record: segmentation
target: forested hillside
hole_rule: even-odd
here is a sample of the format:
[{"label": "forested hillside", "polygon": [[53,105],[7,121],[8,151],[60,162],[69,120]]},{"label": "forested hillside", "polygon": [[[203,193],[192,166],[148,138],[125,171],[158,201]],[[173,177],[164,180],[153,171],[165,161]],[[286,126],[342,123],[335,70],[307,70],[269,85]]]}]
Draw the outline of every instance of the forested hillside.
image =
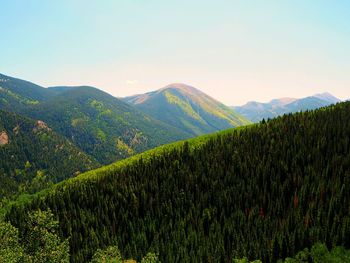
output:
[{"label": "forested hillside", "polygon": [[184,131],[149,117],[132,106],[96,88],[86,86],[78,87],[57,87],[45,88],[27,81],[14,78],[0,74],[0,109],[18,113],[31,118],[45,121],[49,126],[72,142],[86,153],[94,157],[99,163],[108,164],[115,161],[163,144],[188,138],[192,136]]},{"label": "forested hillside", "polygon": [[9,111],[20,111],[26,109],[28,106],[37,104],[48,99],[55,94],[42,87],[33,83],[23,80],[7,76],[0,73],[0,108],[5,109]]},{"label": "forested hillside", "polygon": [[[317,242],[311,248],[306,248],[299,252],[293,257],[288,257],[284,259],[279,259],[276,263],[350,263],[350,250],[347,250],[343,247],[339,246],[333,247],[330,251],[326,245],[321,243]],[[259,260],[249,261],[246,257],[241,259],[234,259],[232,263],[263,263]]]},{"label": "forested hillside", "polygon": [[187,138],[190,136],[180,130],[153,119],[122,101],[96,88],[83,86],[85,87],[60,87],[50,88],[50,90],[56,91],[57,95],[44,103],[35,106],[30,109],[30,116],[34,118],[41,118],[87,153],[94,157],[101,163],[108,164],[122,158],[128,157],[142,151],[167,143]]},{"label": "forested hillside", "polygon": [[46,188],[51,181],[55,183],[89,170],[98,166],[96,161],[92,158],[88,156],[63,137],[59,135],[43,122],[26,118],[16,114],[0,110],[0,200],[5,197],[9,197],[19,192],[34,192]]},{"label": "forested hillside", "polygon": [[27,211],[50,208],[60,221],[60,232],[62,236],[69,237],[71,262],[87,262],[98,248],[115,243],[126,258],[139,259],[149,251],[157,252],[162,262],[230,262],[234,258],[260,259],[264,262],[274,262],[278,259],[293,255],[320,240],[330,248],[336,245],[350,246],[350,112],[350,101],[319,110],[280,117],[268,122],[162,147],[63,182],[27,201],[15,204],[6,215],[7,220],[20,229],[20,235],[24,235]]}]

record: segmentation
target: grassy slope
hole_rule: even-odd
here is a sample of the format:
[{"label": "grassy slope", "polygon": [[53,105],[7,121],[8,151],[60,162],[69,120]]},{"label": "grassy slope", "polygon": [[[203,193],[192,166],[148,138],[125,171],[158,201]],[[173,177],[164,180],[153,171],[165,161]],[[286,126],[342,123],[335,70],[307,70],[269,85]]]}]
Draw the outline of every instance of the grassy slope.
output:
[{"label": "grassy slope", "polygon": [[226,106],[198,90],[192,87],[182,84],[171,84],[164,88],[157,91],[125,98],[124,100],[134,105],[141,110],[153,117],[171,125],[179,128],[195,136],[230,128],[248,124],[250,122]]}]

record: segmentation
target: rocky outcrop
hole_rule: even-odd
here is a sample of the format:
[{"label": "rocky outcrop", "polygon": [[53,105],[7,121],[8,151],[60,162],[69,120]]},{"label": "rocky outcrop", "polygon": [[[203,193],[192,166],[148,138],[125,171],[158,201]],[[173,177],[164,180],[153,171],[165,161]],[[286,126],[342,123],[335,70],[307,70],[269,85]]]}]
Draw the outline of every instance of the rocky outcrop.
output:
[{"label": "rocky outcrop", "polygon": [[0,146],[5,145],[9,143],[9,138],[7,133],[5,132],[7,131],[3,131],[1,132],[0,133]]},{"label": "rocky outcrop", "polygon": [[33,132],[35,133],[41,130],[51,131],[52,129],[48,127],[46,123],[40,120],[39,119],[36,123],[34,129],[33,127]]},{"label": "rocky outcrop", "polygon": [[18,134],[20,127],[21,126],[17,125],[13,128],[13,132],[16,136]]}]

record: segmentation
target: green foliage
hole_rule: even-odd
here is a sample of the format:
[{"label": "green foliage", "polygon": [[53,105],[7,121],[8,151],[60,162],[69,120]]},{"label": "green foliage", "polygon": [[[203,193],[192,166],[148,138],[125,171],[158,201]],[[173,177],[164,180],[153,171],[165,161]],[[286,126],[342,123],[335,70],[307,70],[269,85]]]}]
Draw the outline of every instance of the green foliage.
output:
[{"label": "green foliage", "polygon": [[28,214],[28,220],[25,226],[26,231],[24,231],[21,239],[20,240],[18,230],[9,223],[0,222],[0,262],[7,263],[69,263],[69,245],[67,240],[61,241],[57,234],[58,226],[58,221],[54,221],[53,214],[49,211],[39,211],[41,210]]},{"label": "green foliage", "polygon": [[343,247],[334,247],[330,252],[326,245],[321,243],[315,243],[312,247],[310,252],[307,248],[299,252],[295,257],[291,258],[289,257],[284,260],[278,260],[278,263],[350,263],[350,250],[347,250]]},{"label": "green foliage", "polygon": [[[89,262],[92,263],[112,263],[133,262],[137,263],[136,262],[135,260],[123,260],[120,252],[117,246],[110,246],[105,249],[104,250],[100,249],[97,250],[93,256],[91,261]],[[160,263],[160,261],[157,254],[155,253],[149,252],[141,259],[141,263]]]},{"label": "green foliage", "polygon": [[326,258],[329,253],[329,252],[326,245],[319,243],[315,245],[314,245],[311,250],[311,253],[310,253],[313,260],[313,262],[317,263],[321,263],[325,261],[322,261]]},{"label": "green foliage", "polygon": [[159,259],[157,254],[152,252],[149,252],[142,258],[141,263],[160,263],[161,261]]},{"label": "green foliage", "polygon": [[31,106],[36,105],[41,102],[50,98],[52,94],[50,91],[32,83],[0,74],[0,108],[5,109],[9,111],[19,111],[24,110]]},{"label": "green foliage", "polygon": [[1,89],[1,92],[3,92],[7,94],[7,96],[11,97],[15,100],[16,100],[20,103],[30,105],[35,105],[39,103],[39,101],[35,100],[31,100],[21,96],[17,94],[12,92],[12,91],[5,89]]},{"label": "green foliage", "polygon": [[204,122],[204,121],[199,115],[197,112],[195,112],[191,105],[188,101],[185,101],[178,97],[174,95],[169,91],[165,90],[167,91],[164,91],[164,95],[169,103],[172,104],[174,104],[181,108],[184,112],[192,118],[201,121],[199,122]]},{"label": "green foliage", "polygon": [[231,262],[236,263],[263,263],[259,260],[249,261],[246,257],[245,258],[239,259],[233,259],[233,261]]},{"label": "green foliage", "polygon": [[[45,173],[44,171],[38,170],[36,173],[35,177],[32,180],[27,189],[28,192],[33,193],[40,191],[40,190],[48,188],[53,185],[53,184]],[[21,192],[26,191],[26,189],[22,189]]]},{"label": "green foliage", "polygon": [[4,197],[10,197],[15,196],[20,193],[33,193],[48,187],[54,183],[58,182],[82,172],[89,170],[98,166],[96,162],[67,140],[53,131],[42,123],[11,113],[0,110],[0,132],[6,132],[8,139],[8,143],[0,146],[0,198],[4,201]]},{"label": "green foliage", "polygon": [[[350,144],[350,101],[316,111],[284,116],[267,122],[161,147],[62,182],[22,203],[14,203],[5,217],[22,231],[27,211],[50,208],[60,221],[60,232],[70,241],[70,250],[73,262],[87,262],[99,248],[117,244],[124,257],[139,259],[149,251],[159,251],[159,259],[164,262],[228,262],[235,258],[259,259],[263,262],[275,262],[279,259],[294,255],[299,251],[319,241],[330,247],[341,245],[346,248],[350,247]],[[321,247],[310,251],[316,257],[324,252]],[[297,255],[302,259],[304,251]]]},{"label": "green foliage", "polygon": [[19,241],[18,230],[10,224],[4,222],[0,222],[0,262],[5,263],[14,263],[23,261],[24,254],[23,253],[23,248],[19,245]]},{"label": "green foliage", "polygon": [[125,143],[120,139],[118,139],[120,138],[116,139],[116,147],[119,153],[127,156],[130,156],[134,154],[134,151]]},{"label": "green foliage", "polygon": [[116,246],[110,246],[104,250],[98,249],[92,258],[91,263],[120,263],[124,262],[122,260],[121,254],[119,250]]},{"label": "green foliage", "polygon": [[[146,118],[145,115],[126,103],[110,95],[92,87],[75,87],[64,89],[66,87],[56,87],[49,90],[63,89],[58,94],[49,100],[41,103],[32,107],[24,113],[33,118],[37,119],[41,119],[48,123],[52,128],[70,140],[82,150],[95,158],[101,163],[108,164],[122,158],[129,157],[131,154],[143,151],[156,146],[178,140],[188,138],[182,131],[150,118]],[[116,145],[117,139],[119,143],[118,146],[126,146],[121,150]]]},{"label": "green foliage", "polygon": [[58,221],[54,220],[53,214],[49,211],[43,211],[39,210],[29,215],[26,228],[27,232],[24,237],[23,245],[27,254],[28,254],[31,261],[37,263],[46,263],[69,262],[69,244],[67,240],[61,241],[58,235],[58,230],[59,228]]}]

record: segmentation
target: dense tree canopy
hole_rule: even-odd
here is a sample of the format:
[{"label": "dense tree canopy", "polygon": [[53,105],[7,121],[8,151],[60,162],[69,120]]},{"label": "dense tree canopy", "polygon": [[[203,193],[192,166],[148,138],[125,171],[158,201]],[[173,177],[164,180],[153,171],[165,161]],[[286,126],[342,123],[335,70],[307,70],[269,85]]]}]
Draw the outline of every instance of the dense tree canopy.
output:
[{"label": "dense tree canopy", "polygon": [[50,208],[60,221],[60,235],[69,237],[71,257],[71,262],[85,262],[91,259],[96,249],[117,243],[123,257],[139,259],[149,251],[156,251],[163,262],[232,262],[233,258],[246,257],[251,260],[260,259],[264,262],[275,262],[280,258],[291,256],[318,241],[322,242],[329,248],[339,245],[350,248],[350,112],[350,103],[343,103],[315,111],[289,115],[259,124],[160,148],[98,170],[90,172],[55,186],[50,190],[35,196],[28,202],[15,204],[6,216],[20,231],[20,236],[24,235],[27,211]]},{"label": "dense tree canopy", "polygon": [[347,250],[343,247],[338,247],[340,246],[335,247],[329,251],[326,245],[321,243],[317,243],[312,246],[311,250],[307,248],[297,253],[294,257],[289,257],[284,260],[278,260],[278,263],[310,263],[308,262],[315,263],[350,263],[350,250]]},{"label": "dense tree canopy", "polygon": [[[347,250],[343,247],[338,247],[340,246],[334,247],[330,252],[326,245],[321,243],[315,243],[311,249],[305,248],[304,250],[300,251],[293,257],[288,257],[285,259],[279,259],[276,263],[350,263],[350,250]],[[241,259],[233,259],[233,263],[263,263],[259,260],[249,261],[246,257]]]},{"label": "dense tree canopy", "polygon": [[16,114],[0,110],[0,146],[0,201],[5,197],[9,197],[21,192],[33,193],[49,186],[51,181],[55,183],[74,176],[98,166],[97,162],[91,157],[87,155],[62,136],[53,131],[46,123],[27,118]]},{"label": "dense tree canopy", "polygon": [[53,214],[49,211],[41,211],[39,210],[28,214],[28,220],[25,226],[25,231],[21,239],[20,237],[19,239],[18,230],[9,223],[0,222],[0,262],[5,263],[65,263],[69,262],[69,245],[67,240],[62,241],[57,234],[58,226],[58,221],[54,220]]}]

